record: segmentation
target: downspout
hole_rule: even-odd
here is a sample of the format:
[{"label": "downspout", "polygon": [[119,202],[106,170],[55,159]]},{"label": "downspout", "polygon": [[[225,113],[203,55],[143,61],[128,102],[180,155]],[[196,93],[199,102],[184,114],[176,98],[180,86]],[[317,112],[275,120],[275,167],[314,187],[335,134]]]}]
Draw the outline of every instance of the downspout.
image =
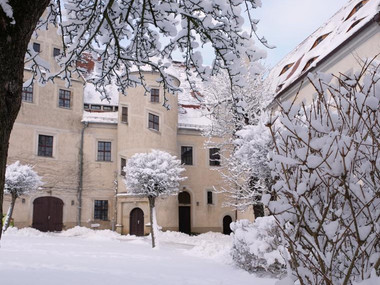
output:
[{"label": "downspout", "polygon": [[80,146],[79,153],[79,171],[78,175],[79,177],[77,194],[78,204],[77,226],[81,226],[82,203],[82,199],[83,181],[83,157],[84,137],[84,132],[85,130],[88,126],[88,122],[83,122],[83,126],[81,132]]},{"label": "downspout", "polygon": [[118,171],[115,172],[114,188],[114,210],[112,223],[111,228],[112,226],[112,231],[116,231],[117,227],[117,222],[118,208],[117,202],[118,204]]}]

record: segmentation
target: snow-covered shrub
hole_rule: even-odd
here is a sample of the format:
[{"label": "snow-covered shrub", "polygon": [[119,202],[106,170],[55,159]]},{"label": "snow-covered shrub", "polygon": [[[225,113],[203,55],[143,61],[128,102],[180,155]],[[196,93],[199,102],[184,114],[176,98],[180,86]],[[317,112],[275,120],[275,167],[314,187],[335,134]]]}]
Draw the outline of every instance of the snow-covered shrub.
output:
[{"label": "snow-covered shrub", "polygon": [[253,223],[248,220],[240,220],[230,225],[233,231],[232,237],[233,239],[232,255],[234,262],[241,268],[250,272],[268,272],[272,274],[279,275],[285,272],[286,263],[280,252],[283,250],[280,237],[280,231],[273,216],[257,217]]},{"label": "snow-covered shrub", "polygon": [[125,182],[127,190],[130,194],[148,198],[150,209],[150,218],[152,241],[152,247],[155,247],[155,235],[158,231],[155,210],[155,198],[160,197],[177,194],[179,190],[179,182],[185,180],[187,177],[181,177],[181,173],[186,170],[181,165],[181,161],[175,157],[166,152],[157,150],[153,150],[149,153],[138,153],[132,156],[128,161],[124,169],[126,173]]},{"label": "snow-covered shrub", "polygon": [[4,223],[3,228],[5,232],[9,225],[12,215],[16,199],[22,195],[28,194],[36,190],[42,184],[41,179],[33,169],[33,167],[29,165],[22,165],[18,160],[12,164],[7,166],[5,176],[5,186],[4,184],[5,193],[11,195],[11,203],[6,217]]},{"label": "snow-covered shrub", "polygon": [[280,113],[273,115],[268,124],[273,135],[274,146],[272,168],[278,179],[274,187],[278,200],[269,202],[269,209],[275,216],[289,252],[292,272],[290,278],[298,279],[299,284],[347,285],[369,278],[376,269],[379,274],[380,266],[380,86],[380,64],[373,61],[357,73],[342,75],[332,83],[333,76],[319,75],[309,76],[311,84],[315,87],[316,93],[310,105],[296,100],[282,103]]}]

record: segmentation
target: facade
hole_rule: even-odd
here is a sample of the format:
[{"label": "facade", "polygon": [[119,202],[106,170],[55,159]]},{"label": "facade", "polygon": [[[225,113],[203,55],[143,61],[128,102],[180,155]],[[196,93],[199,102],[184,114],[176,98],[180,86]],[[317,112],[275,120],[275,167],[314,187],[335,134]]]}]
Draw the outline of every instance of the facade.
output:
[{"label": "facade", "polygon": [[[30,226],[45,231],[58,231],[80,225],[97,229],[114,229],[123,234],[143,235],[149,232],[149,209],[147,199],[129,196],[123,180],[123,167],[133,154],[158,149],[169,152],[181,159],[186,169],[183,175],[189,178],[180,185],[180,195],[157,199],[157,223],[165,230],[181,231],[187,233],[198,233],[210,231],[230,232],[229,223],[239,218],[253,218],[252,211],[237,213],[234,209],[222,207],[224,199],[223,194],[217,194],[212,190],[223,182],[217,170],[220,163],[216,149],[204,147],[206,138],[202,137],[201,129],[210,122],[202,114],[198,99],[185,85],[178,74],[179,79],[172,77],[178,85],[184,86],[184,92],[178,95],[166,94],[170,107],[170,111],[163,107],[163,89],[156,81],[158,74],[147,70],[144,75],[151,92],[147,95],[141,86],[129,89],[127,96],[120,95],[114,86],[107,87],[111,95],[111,101],[101,101],[100,96],[91,84],[87,84],[82,77],[74,78],[72,87],[66,88],[64,82],[57,79],[54,84],[50,83],[43,87],[36,85],[24,89],[22,106],[11,136],[9,155],[9,163],[19,160],[23,164],[31,164],[43,180],[44,184],[39,190],[29,196],[22,196],[17,200],[13,217],[15,226],[20,227]],[[53,31],[42,31],[38,38],[33,40],[33,47],[41,52],[41,56],[54,67],[54,57],[60,52],[60,47],[55,45],[59,40]],[[5,210],[11,198],[5,194]],[[177,72],[181,70],[181,65],[176,64]],[[29,75],[26,69],[25,78]]]},{"label": "facade", "polygon": [[268,81],[274,94],[276,94],[275,100],[268,106],[275,109],[280,102],[291,100],[297,95],[297,101],[307,100],[305,102],[310,102],[315,92],[307,77],[308,73],[318,73],[333,74],[337,75],[359,70],[363,66],[365,61],[375,58],[380,59],[380,0],[350,0],[345,6],[334,15],[323,25],[307,38],[291,52],[280,61],[271,71],[268,77]]}]

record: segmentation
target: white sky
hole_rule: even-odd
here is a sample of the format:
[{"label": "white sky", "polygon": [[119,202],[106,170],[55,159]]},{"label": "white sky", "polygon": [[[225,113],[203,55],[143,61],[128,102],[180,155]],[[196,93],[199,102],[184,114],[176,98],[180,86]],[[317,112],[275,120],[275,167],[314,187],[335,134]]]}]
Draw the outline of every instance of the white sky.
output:
[{"label": "white sky", "polygon": [[342,7],[349,1],[347,0],[262,0],[262,7],[256,10],[255,18],[260,20],[257,31],[260,36],[264,36],[270,44],[277,47],[272,50],[267,50],[268,55],[266,61],[271,68],[280,60],[320,26],[324,23]]}]

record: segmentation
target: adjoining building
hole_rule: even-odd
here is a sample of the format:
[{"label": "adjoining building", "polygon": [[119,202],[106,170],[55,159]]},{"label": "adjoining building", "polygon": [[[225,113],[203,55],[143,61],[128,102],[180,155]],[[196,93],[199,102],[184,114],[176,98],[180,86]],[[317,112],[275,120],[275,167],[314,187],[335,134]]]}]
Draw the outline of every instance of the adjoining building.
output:
[{"label": "adjoining building", "polygon": [[[129,196],[123,180],[124,175],[123,168],[133,154],[157,149],[166,151],[180,158],[186,169],[184,175],[189,178],[181,184],[179,196],[171,196],[157,201],[157,222],[163,229],[192,233],[214,231],[230,233],[229,223],[239,218],[253,218],[252,210],[240,214],[231,208],[223,207],[224,196],[213,191],[222,181],[217,169],[222,163],[217,148],[205,147],[206,138],[202,136],[201,131],[210,121],[203,116],[199,96],[187,88],[181,74],[182,68],[180,63],[175,63],[176,74],[173,78],[177,85],[184,86],[184,91],[178,95],[167,94],[170,111],[163,107],[163,87],[157,83],[158,73],[149,71],[143,74],[151,92],[146,95],[144,87],[138,86],[127,90],[128,96],[120,95],[115,86],[109,86],[110,101],[100,99],[100,95],[91,84],[87,84],[83,77],[74,78],[72,86],[67,88],[64,82],[58,79],[42,87],[37,84],[24,88],[22,105],[11,136],[8,163],[18,160],[24,164],[31,164],[43,179],[44,184],[41,189],[29,196],[22,196],[16,203],[13,217],[15,226],[20,227],[30,226],[43,231],[58,231],[79,225],[99,229],[114,229],[123,234],[143,235],[149,233],[149,207],[146,199]],[[33,48],[56,69],[54,57],[60,54],[61,47],[56,45],[59,39],[54,30],[40,32],[38,38],[32,40]],[[5,196],[5,210],[8,205],[9,197]],[[30,77],[30,71],[25,70],[25,78]]]},{"label": "adjoining building", "polygon": [[271,71],[268,77],[268,81],[271,86],[272,91],[276,94],[275,99],[269,106],[275,109],[278,103],[293,99],[298,93],[297,101],[306,100],[306,102],[310,102],[315,91],[307,77],[308,73],[322,73],[338,75],[360,70],[366,60],[371,60],[377,56],[377,60],[380,60],[380,0],[351,0],[341,9],[336,13],[323,25],[301,43],[291,52],[280,61]]}]

